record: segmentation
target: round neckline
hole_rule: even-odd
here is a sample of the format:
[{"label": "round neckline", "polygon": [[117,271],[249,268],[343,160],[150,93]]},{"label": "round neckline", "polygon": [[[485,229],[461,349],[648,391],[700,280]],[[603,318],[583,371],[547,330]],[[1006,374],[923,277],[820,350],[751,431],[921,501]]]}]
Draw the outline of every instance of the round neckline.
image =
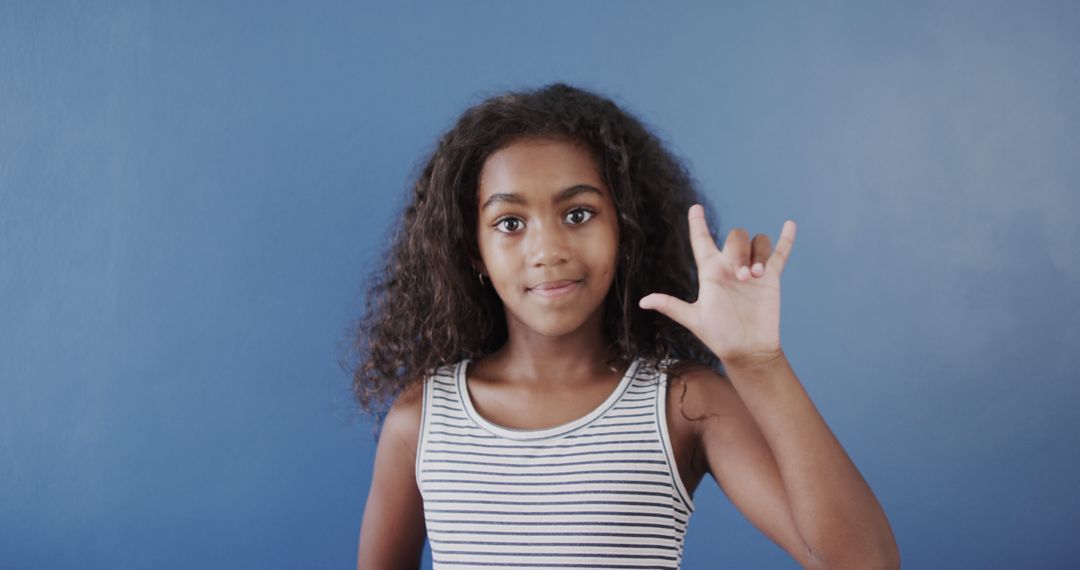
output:
[{"label": "round neckline", "polygon": [[601,404],[583,416],[562,424],[548,428],[534,429],[523,429],[506,427],[491,422],[480,415],[475,408],[467,386],[467,366],[471,359],[466,358],[459,362],[456,373],[456,382],[458,391],[467,413],[475,421],[483,428],[497,435],[511,439],[528,440],[543,439],[565,435],[590,423],[615,404],[630,385],[638,367],[640,357],[636,357],[631,361],[615,389]]}]

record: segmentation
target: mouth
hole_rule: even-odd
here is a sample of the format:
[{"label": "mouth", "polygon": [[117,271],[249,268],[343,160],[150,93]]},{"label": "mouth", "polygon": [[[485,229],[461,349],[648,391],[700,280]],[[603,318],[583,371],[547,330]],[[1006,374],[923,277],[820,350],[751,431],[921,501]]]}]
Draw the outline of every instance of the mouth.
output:
[{"label": "mouth", "polygon": [[580,279],[558,287],[542,289],[539,288],[527,289],[527,293],[535,294],[547,298],[556,298],[565,296],[577,290],[581,283]]}]

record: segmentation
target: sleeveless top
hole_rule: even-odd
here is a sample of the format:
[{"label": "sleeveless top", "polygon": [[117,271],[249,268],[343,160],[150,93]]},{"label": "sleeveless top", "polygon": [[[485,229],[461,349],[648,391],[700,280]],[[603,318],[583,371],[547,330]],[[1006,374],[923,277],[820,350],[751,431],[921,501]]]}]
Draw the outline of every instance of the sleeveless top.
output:
[{"label": "sleeveless top", "polygon": [[679,568],[687,526],[694,507],[678,473],[666,424],[666,375],[640,357],[633,360],[611,396],[587,415],[555,427],[535,430],[512,429],[491,423],[477,413],[466,386],[467,359],[441,367],[424,380],[423,414],[416,459],[416,481],[421,494],[434,570],[471,567],[552,569],[583,568]]}]

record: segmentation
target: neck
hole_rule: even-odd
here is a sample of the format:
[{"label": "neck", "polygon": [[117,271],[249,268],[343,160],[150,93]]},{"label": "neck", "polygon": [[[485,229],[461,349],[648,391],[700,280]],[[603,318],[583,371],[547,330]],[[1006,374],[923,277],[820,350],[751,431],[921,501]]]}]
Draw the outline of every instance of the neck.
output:
[{"label": "neck", "polygon": [[575,385],[623,372],[628,363],[613,361],[614,372],[607,363],[618,353],[603,337],[601,311],[597,312],[580,327],[566,335],[554,336],[542,335],[524,326],[510,326],[508,341],[500,348],[483,359],[485,364],[504,378],[511,378],[516,382],[558,386]]}]

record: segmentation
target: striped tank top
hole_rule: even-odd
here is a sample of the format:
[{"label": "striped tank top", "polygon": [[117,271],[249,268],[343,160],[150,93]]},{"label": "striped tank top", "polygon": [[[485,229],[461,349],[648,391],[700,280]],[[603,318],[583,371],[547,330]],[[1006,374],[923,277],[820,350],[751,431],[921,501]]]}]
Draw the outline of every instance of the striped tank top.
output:
[{"label": "striped tank top", "polygon": [[422,498],[434,570],[469,567],[550,569],[585,568],[624,569],[679,568],[687,526],[694,506],[678,474],[666,423],[666,375],[640,357],[633,360],[612,394],[589,414],[556,427],[536,430],[511,429],[491,423],[477,413],[466,387],[466,360],[443,366],[425,379],[422,422],[417,451],[416,479]]}]

